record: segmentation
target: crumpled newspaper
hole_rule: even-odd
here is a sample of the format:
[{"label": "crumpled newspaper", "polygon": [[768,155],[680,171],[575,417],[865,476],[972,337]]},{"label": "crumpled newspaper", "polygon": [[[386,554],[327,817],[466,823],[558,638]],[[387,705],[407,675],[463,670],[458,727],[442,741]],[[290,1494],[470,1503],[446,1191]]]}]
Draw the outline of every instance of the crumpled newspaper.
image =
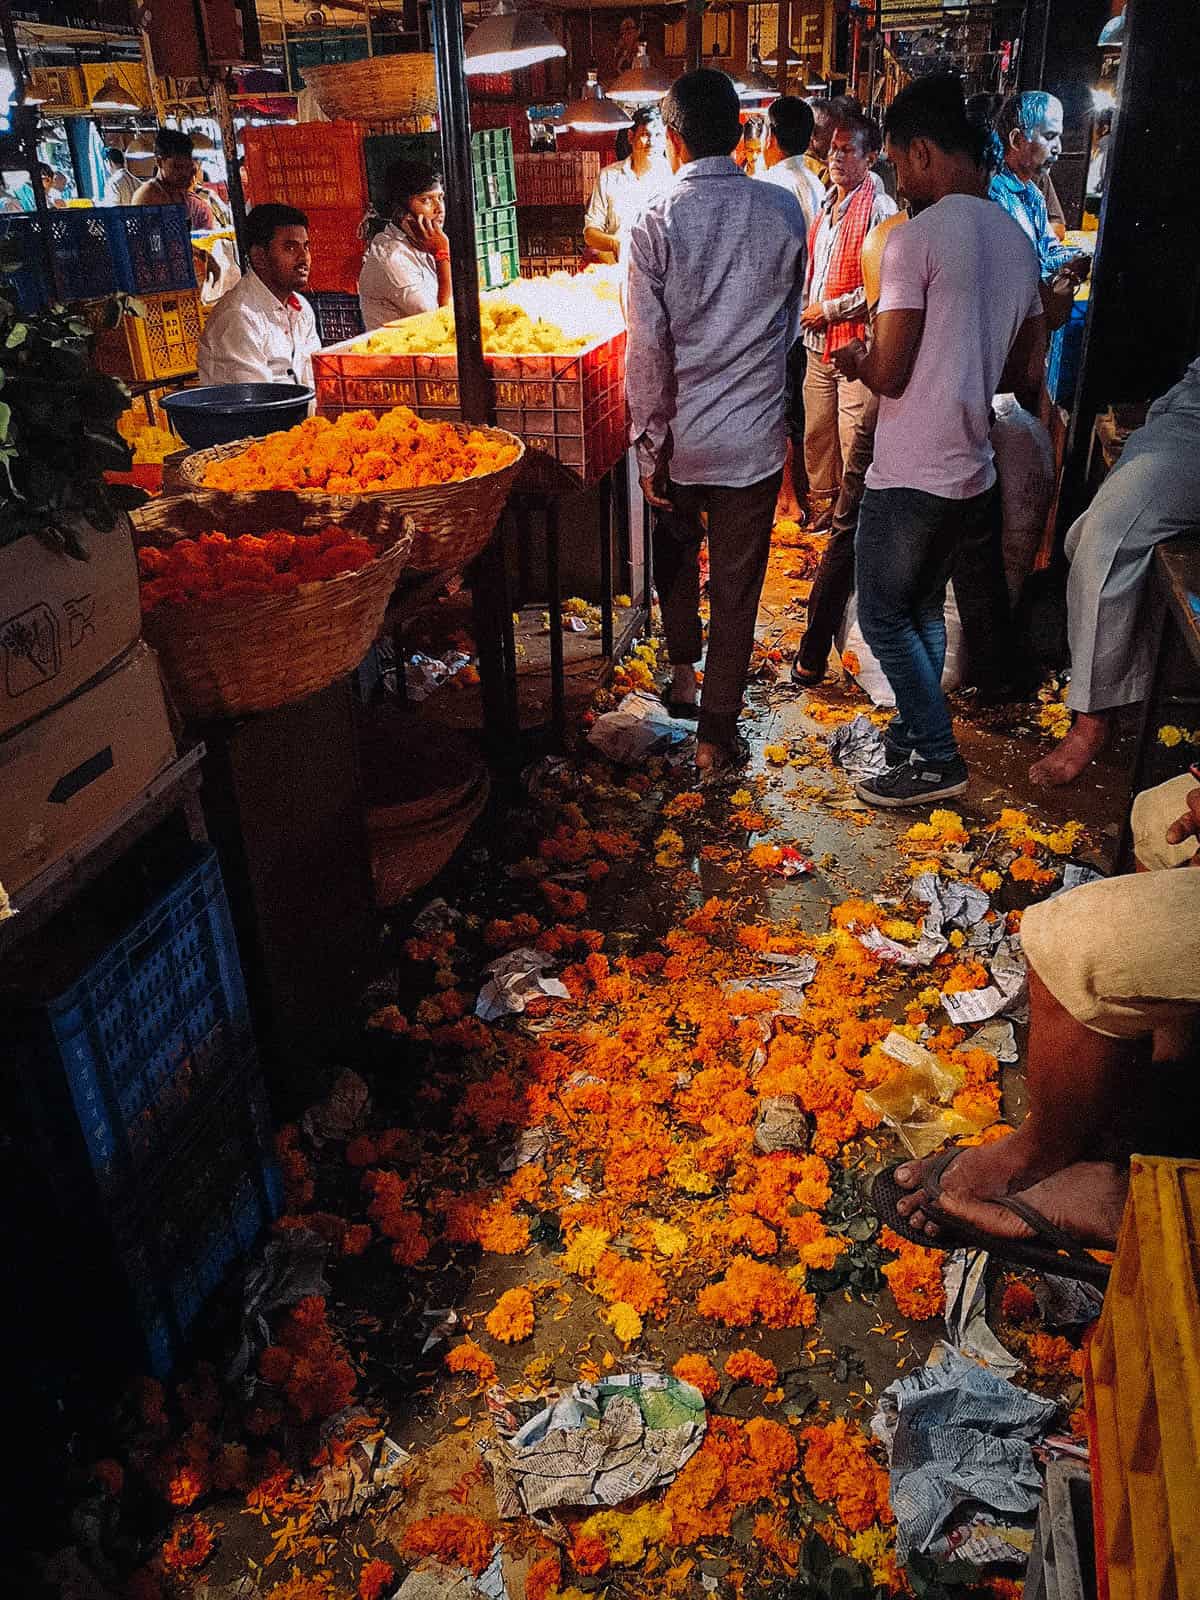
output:
[{"label": "crumpled newspaper", "polygon": [[884,1393],[870,1427],[888,1450],[891,1472],[890,1500],[897,1520],[897,1555],[902,1564],[913,1551],[927,1552],[961,1506],[984,1507],[1004,1518],[1029,1516],[1037,1511],[1042,1482],[1031,1445],[1045,1434],[1056,1416],[1057,1405],[1019,1388],[942,1343],[934,1348],[927,1365],[897,1380]]},{"label": "crumpled newspaper", "polygon": [[369,1117],[371,1112],[371,1096],[366,1082],[351,1069],[343,1069],[325,1099],[310,1107],[302,1117],[302,1127],[309,1140],[319,1149],[327,1141],[348,1140]]},{"label": "crumpled newspaper", "polygon": [[881,774],[888,769],[888,761],[885,752],[883,731],[864,714],[859,714],[850,721],[834,728],[825,738],[832,761],[844,770],[849,777],[856,780]]},{"label": "crumpled newspaper", "polygon": [[943,1265],[943,1277],[946,1299],[946,1327],[950,1345],[967,1358],[984,1364],[988,1369],[1004,1378],[1011,1378],[1022,1367],[1022,1362],[1002,1345],[986,1319],[988,1251],[960,1249],[947,1252]]},{"label": "crumpled newspaper", "polygon": [[492,1021],[507,1015],[523,1013],[529,1000],[546,997],[569,998],[569,992],[561,980],[545,976],[546,969],[553,966],[555,958],[548,953],[522,946],[495,960],[485,969],[488,976],[477,997],[475,1013],[482,1021]]},{"label": "crumpled newspaper", "polygon": [[408,1574],[395,1596],[395,1600],[509,1600],[502,1564],[502,1549],[498,1546],[489,1565],[478,1577],[459,1567],[450,1567],[431,1557],[424,1560]]},{"label": "crumpled newspaper", "polygon": [[954,1025],[981,1023],[1004,1013],[1023,1021],[1027,983],[1027,967],[1018,943],[1006,937],[998,945],[990,960],[991,982],[983,988],[941,995],[942,1008]]},{"label": "crumpled newspaper", "polygon": [[[804,992],[815,976],[818,964],[817,957],[806,953],[797,956],[765,953],[762,959],[777,966],[779,971],[723,982],[721,991],[729,998],[743,992],[775,992],[778,996],[777,1014],[782,1015],[798,1015],[804,1006]],[[731,999],[731,1013],[737,1015],[736,1001]]]},{"label": "crumpled newspaper", "polygon": [[[412,1457],[380,1429],[354,1441],[343,1460],[324,1468],[307,1481],[316,1498],[312,1527],[319,1532],[332,1528],[349,1518],[359,1516],[370,1506],[382,1513],[402,1487],[405,1468]],[[322,1442],[336,1435],[347,1422],[367,1415],[363,1407],[351,1407],[332,1418],[321,1429]]]},{"label": "crumpled newspaper", "polygon": [[659,1372],[610,1374],[599,1386],[581,1383],[522,1423],[508,1439],[498,1435],[481,1443],[482,1455],[491,1469],[500,1517],[507,1519],[563,1506],[612,1506],[667,1485],[701,1445],[707,1424],[703,1398],[694,1387]]},{"label": "crumpled newspaper", "polygon": [[515,1172],[518,1168],[541,1160],[549,1147],[552,1137],[551,1130],[543,1125],[521,1130],[517,1138],[501,1158],[499,1168],[501,1173]]},{"label": "crumpled newspaper", "polygon": [[754,1131],[754,1141],[757,1148],[767,1154],[783,1150],[808,1150],[810,1133],[806,1115],[799,1101],[792,1094],[764,1098],[759,1102]]},{"label": "crumpled newspaper", "polygon": [[689,739],[695,732],[694,724],[682,720],[672,719],[661,699],[654,695],[636,692],[625,695],[616,709],[597,718],[588,735],[588,743],[612,760],[627,765],[637,764],[653,756],[664,754]]},{"label": "crumpled newspaper", "polygon": [[453,928],[466,921],[462,912],[450,906],[444,898],[438,897],[428,902],[413,920],[412,927],[415,934],[427,935]]}]

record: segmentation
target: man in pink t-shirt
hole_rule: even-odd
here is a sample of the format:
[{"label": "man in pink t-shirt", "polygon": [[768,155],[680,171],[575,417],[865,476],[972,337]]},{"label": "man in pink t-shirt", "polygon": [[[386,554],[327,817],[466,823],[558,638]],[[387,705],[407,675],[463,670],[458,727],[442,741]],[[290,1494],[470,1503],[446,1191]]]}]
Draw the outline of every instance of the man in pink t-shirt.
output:
[{"label": "man in pink t-shirt", "polygon": [[873,462],[867,473],[855,544],[859,622],[895,693],[898,714],[888,731],[889,770],[858,785],[859,796],[872,805],[907,808],[964,793],[968,778],[940,683],[946,648],[944,609],[947,583],[954,568],[976,573],[967,605],[1008,614],[1002,564],[986,558],[1000,540],[1001,506],[990,436],[992,396],[1002,389],[1025,389],[1040,371],[1045,338],[1035,256],[1018,224],[984,196],[978,131],[968,122],[957,78],[922,78],[896,97],[884,123],[888,153],[915,217],[888,238],[883,258],[881,294],[869,353],[859,342],[833,354],[839,369],[880,396]]}]

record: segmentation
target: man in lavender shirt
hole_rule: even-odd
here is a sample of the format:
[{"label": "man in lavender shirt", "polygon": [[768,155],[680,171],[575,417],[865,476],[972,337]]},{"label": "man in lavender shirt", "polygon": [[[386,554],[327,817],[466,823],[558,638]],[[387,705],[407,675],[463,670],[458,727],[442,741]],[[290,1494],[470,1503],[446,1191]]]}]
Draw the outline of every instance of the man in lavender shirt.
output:
[{"label": "man in lavender shirt", "polygon": [[678,78],[662,104],[669,161],[678,178],[669,192],[650,205],[630,233],[627,295],[627,398],[643,493],[656,509],[653,559],[672,674],[666,700],[674,715],[695,717],[703,638],[699,607],[699,555],[707,518],[711,615],[698,729],[697,767],[706,774],[744,761],[749,751],[737,731],[787,443],[787,353],[795,338],[805,271],[805,220],[794,194],[744,176],[729,156],[740,136],[739,101],[729,77],[704,68]]}]

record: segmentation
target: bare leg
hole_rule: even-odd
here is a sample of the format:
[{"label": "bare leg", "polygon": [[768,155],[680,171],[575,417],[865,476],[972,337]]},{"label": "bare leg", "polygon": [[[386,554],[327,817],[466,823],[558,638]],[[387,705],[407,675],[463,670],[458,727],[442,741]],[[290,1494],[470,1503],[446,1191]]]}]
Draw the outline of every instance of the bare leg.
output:
[{"label": "bare leg", "polygon": [[1031,767],[1028,774],[1033,783],[1051,786],[1062,785],[1074,781],[1101,751],[1108,740],[1113,714],[1110,710],[1096,713],[1077,712],[1070,731],[1056,749]]},{"label": "bare leg", "polygon": [[[1080,1025],[1057,1001],[1031,968],[1029,974],[1030,1027],[1027,1069],[1030,1106],[1025,1121],[1013,1135],[991,1144],[967,1149],[944,1171],[942,1194],[958,1203],[984,1200],[993,1195],[1021,1192],[1081,1160],[1110,1123],[1122,1079],[1138,1048],[1138,1042],[1111,1038]],[[913,1192],[899,1202],[898,1209],[915,1226],[936,1237],[937,1225],[922,1210],[921,1177],[924,1163],[912,1162],[897,1169],[897,1183]]]},{"label": "bare leg", "polygon": [[789,438],[781,488],[777,498],[774,515],[774,521],[788,520],[798,522],[802,520],[802,509],[795,490],[793,477],[794,455],[793,443]]},{"label": "bare leg", "polygon": [[[1128,1189],[1128,1168],[1104,1162],[1079,1162],[1021,1191],[1019,1197],[1052,1223],[1087,1247],[1111,1248],[1115,1245]],[[947,1215],[997,1238],[1028,1239],[1036,1235],[1026,1222],[1004,1207],[945,1193],[943,1208]]]},{"label": "bare leg", "polygon": [[672,667],[672,673],[669,696],[672,700],[691,705],[697,704],[698,688],[695,666],[688,664],[677,664]]}]

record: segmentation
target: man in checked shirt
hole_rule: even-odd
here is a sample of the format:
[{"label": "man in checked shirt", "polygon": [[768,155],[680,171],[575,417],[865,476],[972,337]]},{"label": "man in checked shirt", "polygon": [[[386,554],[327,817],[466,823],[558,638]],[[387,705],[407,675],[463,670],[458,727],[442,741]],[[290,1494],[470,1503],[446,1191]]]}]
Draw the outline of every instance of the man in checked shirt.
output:
[{"label": "man in checked shirt", "polygon": [[[669,162],[677,176],[674,188],[651,204],[630,233],[627,297],[627,398],[643,493],[656,512],[652,555],[673,679],[664,697],[673,715],[698,719],[697,765],[703,777],[743,763],[750,751],[737,731],[787,443],[787,353],[796,336],[806,257],[804,217],[794,194],[744,176],[730,156],[740,136],[739,103],[732,81],[721,72],[705,68],[679,78],[662,103]],[[708,532],[710,625],[702,696],[698,699],[695,667],[704,649],[699,604],[699,552]]]}]

